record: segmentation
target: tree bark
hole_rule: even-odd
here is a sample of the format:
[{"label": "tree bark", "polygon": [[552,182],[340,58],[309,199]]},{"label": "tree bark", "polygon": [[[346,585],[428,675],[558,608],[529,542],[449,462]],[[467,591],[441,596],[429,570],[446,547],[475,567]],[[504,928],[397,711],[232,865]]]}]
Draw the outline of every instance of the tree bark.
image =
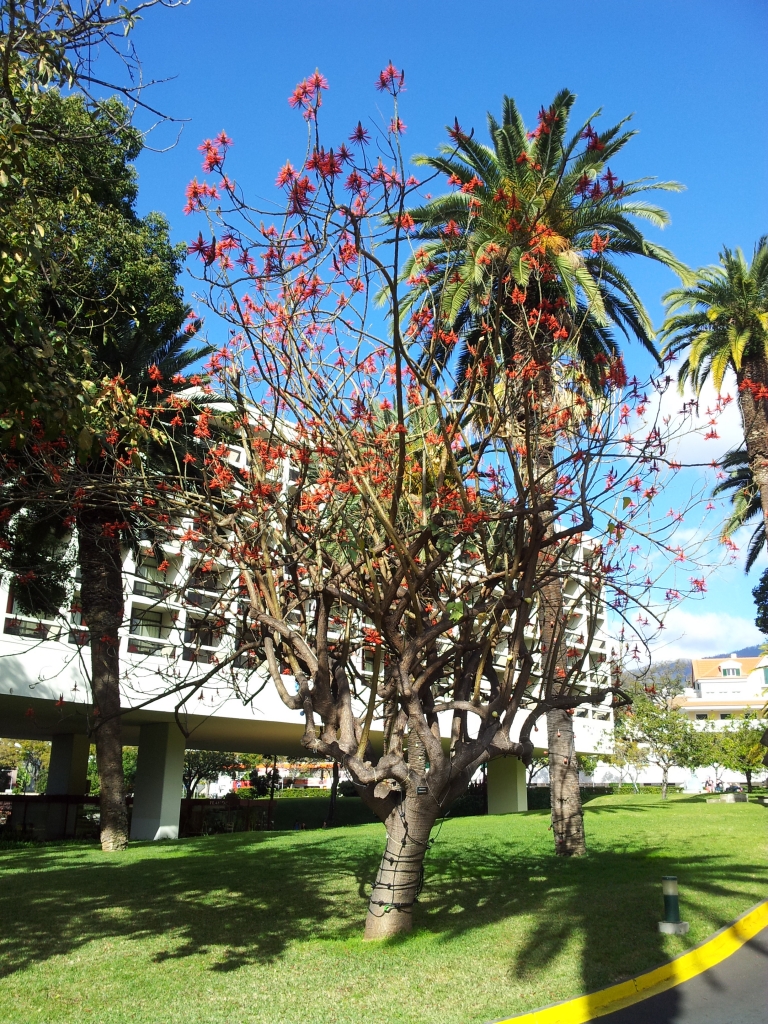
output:
[{"label": "tree bark", "polygon": [[745,777],[747,785],[747,792],[751,794],[753,790],[752,787],[752,769],[745,769]]},{"label": "tree bark", "polygon": [[410,932],[412,928],[412,911],[423,881],[423,862],[437,813],[435,801],[429,796],[409,796],[395,807],[384,823],[387,831],[387,843],[370,897],[364,935],[365,940],[383,939]]},{"label": "tree bark", "polygon": [[91,686],[93,705],[93,722],[92,733],[95,745],[100,788],[100,834],[102,849],[106,851],[125,850],[128,840],[128,819],[123,777],[119,663],[119,634],[124,612],[121,551],[118,537],[113,536],[107,524],[120,519],[117,509],[106,512],[83,511],[78,518],[78,558],[81,577],[81,599],[82,613],[89,629],[91,660]]},{"label": "tree bark", "polygon": [[[586,854],[586,846],[572,716],[562,709],[552,709],[547,714],[551,814],[551,818],[556,854],[560,856],[580,856]],[[563,593],[559,580],[554,580],[542,588],[541,617],[541,636],[543,665],[552,659],[558,630],[563,611]],[[558,667],[565,674],[565,661],[562,656],[563,644],[560,642],[554,665],[549,666],[556,680]],[[559,687],[555,681],[552,687],[553,697],[559,694]]]},{"label": "tree bark", "polygon": [[573,716],[562,710],[551,710],[547,715],[551,809],[551,816],[556,854],[562,856],[580,856],[586,853],[583,813],[579,785],[579,773],[575,750],[573,730]]},{"label": "tree bark", "polygon": [[663,766],[662,775],[662,784],[661,791],[662,799],[665,800],[667,799],[668,780],[668,768]]}]

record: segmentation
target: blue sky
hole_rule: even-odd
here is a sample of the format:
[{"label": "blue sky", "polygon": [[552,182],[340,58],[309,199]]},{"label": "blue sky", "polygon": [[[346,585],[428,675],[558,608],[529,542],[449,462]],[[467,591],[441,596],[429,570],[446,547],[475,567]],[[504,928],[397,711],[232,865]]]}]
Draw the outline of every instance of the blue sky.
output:
[{"label": "blue sky", "polygon": [[[286,103],[293,86],[317,67],[331,82],[323,107],[326,139],[343,141],[360,118],[390,118],[386,103],[373,88],[377,73],[390,59],[407,73],[401,115],[408,128],[403,144],[406,152],[434,152],[453,119],[485,136],[485,111],[498,112],[504,92],[514,96],[527,121],[564,86],[579,94],[575,117],[581,120],[602,106],[604,126],[632,113],[637,134],[613,168],[624,179],[648,175],[683,182],[686,192],[663,197],[673,223],[658,237],[691,266],[714,262],[723,243],[751,251],[755,240],[768,230],[768,101],[763,79],[768,45],[768,5],[762,0],[596,0],[581,4],[568,0],[488,0],[480,6],[448,0],[394,0],[379,4],[330,0],[290,4],[252,0],[192,0],[186,9],[152,12],[134,35],[147,78],[175,78],[152,91],[151,103],[176,118],[187,119],[179,143],[168,152],[147,152],[139,159],[141,211],[160,210],[169,218],[175,239],[187,240],[198,227],[183,217],[184,186],[200,169],[199,141],[224,128],[235,140],[230,171],[249,195],[269,196],[280,165],[303,154],[304,122]],[[757,581],[732,568],[711,583],[707,598],[682,610],[670,635],[687,634],[667,649],[668,654],[718,653],[758,641],[750,590]],[[661,320],[661,294],[676,283],[669,271],[637,265],[630,272],[656,323]],[[150,137],[158,150],[172,141],[176,130],[164,125]],[[640,374],[648,365],[640,354],[629,355],[629,366]]]}]

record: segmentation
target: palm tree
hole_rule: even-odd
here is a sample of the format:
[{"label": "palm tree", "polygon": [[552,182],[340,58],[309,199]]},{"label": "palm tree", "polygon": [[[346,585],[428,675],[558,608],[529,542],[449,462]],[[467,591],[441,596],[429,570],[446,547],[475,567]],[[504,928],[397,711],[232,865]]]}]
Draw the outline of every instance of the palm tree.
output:
[{"label": "palm tree", "polygon": [[763,236],[755,246],[752,262],[748,264],[741,250],[722,249],[719,265],[699,270],[695,284],[672,291],[666,295],[667,313],[663,334],[667,340],[664,352],[686,354],[678,374],[681,391],[687,381],[699,394],[709,378],[719,392],[729,370],[735,374],[749,470],[760,497],[764,531],[768,537],[768,236]]},{"label": "palm tree", "polygon": [[[640,179],[621,183],[608,165],[635,133],[625,128],[627,118],[600,134],[591,125],[598,112],[568,137],[567,128],[575,94],[563,89],[539,115],[537,127],[529,133],[512,98],[504,97],[501,123],[488,114],[491,146],[481,144],[455,124],[438,157],[420,156],[416,162],[446,176],[453,191],[391,219],[400,227],[418,226],[418,248],[404,265],[404,275],[412,286],[401,308],[405,316],[432,309],[431,331],[423,342],[422,357],[439,374],[453,374],[456,391],[464,391],[470,359],[490,361],[486,390],[517,360],[527,360],[544,369],[536,383],[545,412],[555,401],[555,363],[573,362],[593,394],[624,375],[616,329],[656,356],[653,326],[639,297],[618,261],[623,257],[638,256],[661,263],[685,278],[687,270],[668,250],[645,238],[635,221],[643,219],[660,228],[668,223],[668,214],[645,198],[650,191],[679,191],[677,183]],[[573,753],[573,722],[565,712],[552,710],[548,715],[553,817],[556,851],[565,855],[585,853],[578,770]],[[551,641],[563,611],[562,587],[555,581],[541,593],[540,616],[542,646],[554,651]],[[553,466],[553,441],[539,444],[538,462],[544,478]],[[520,411],[509,409],[506,414],[513,420]]]},{"label": "palm tree", "polygon": [[749,572],[760,554],[766,547],[766,536],[762,518],[762,509],[760,492],[755,483],[750,467],[746,449],[741,448],[728,453],[721,461],[721,466],[729,472],[729,476],[714,488],[713,495],[730,494],[732,509],[723,529],[723,536],[729,538],[739,529],[759,516],[760,520],[754,530],[747,549],[745,572]]},{"label": "palm tree", "polygon": [[[564,302],[567,322],[560,331],[549,331],[547,322],[536,326],[536,340],[550,349],[552,358],[575,350],[587,370],[620,353],[611,330],[617,327],[628,338],[634,338],[655,356],[653,328],[645,307],[615,258],[636,255],[662,263],[685,277],[686,269],[668,250],[646,239],[633,220],[641,217],[659,228],[669,223],[666,211],[637,197],[656,190],[677,191],[680,185],[643,179],[621,183],[607,165],[635,133],[622,128],[628,118],[599,135],[592,127],[593,116],[566,140],[567,121],[576,95],[563,89],[547,110],[541,109],[537,130],[528,133],[512,98],[504,97],[502,124],[487,115],[493,147],[483,145],[456,126],[448,130],[454,144],[441,147],[442,155],[415,157],[416,162],[446,175],[454,190],[406,213],[419,228],[419,248],[404,265],[404,274],[413,285],[403,305],[404,314],[427,303],[435,309],[435,317],[472,347],[484,338],[483,325],[499,314],[500,371],[530,331],[524,329],[526,317],[542,300]],[[447,362],[449,351],[438,337],[432,341],[434,356]]]},{"label": "palm tree", "polygon": [[[101,840],[104,849],[123,849],[128,839],[122,760],[119,646],[116,638],[123,621],[123,554],[119,537],[107,525],[125,519],[126,513],[120,502],[111,501],[109,488],[100,496],[97,482],[102,477],[109,481],[114,471],[114,459],[100,450],[99,456],[82,460],[81,467],[94,482],[96,499],[75,513],[75,530],[77,537],[77,562],[80,572],[82,614],[89,627],[91,660],[91,687],[95,712],[94,735],[100,784]],[[189,334],[177,330],[169,336],[169,328],[183,320],[184,308],[179,308],[163,333],[140,330],[134,322],[126,325],[99,350],[98,371],[111,377],[120,375],[133,393],[139,396],[149,393],[153,381],[149,374],[150,367],[156,367],[166,382],[209,352],[207,347],[188,348]],[[159,445],[148,452],[155,461],[167,457]],[[102,450],[100,438],[95,449]]]},{"label": "palm tree", "polygon": [[[79,453],[77,473],[80,482],[87,476],[89,497],[75,508],[62,506],[54,499],[19,509],[13,520],[11,558],[6,562],[14,577],[14,595],[26,612],[55,616],[67,597],[74,564],[80,571],[80,603],[84,622],[88,624],[93,707],[92,734],[95,743],[100,786],[101,838],[103,849],[123,849],[127,841],[127,815],[123,779],[119,647],[117,639],[123,620],[123,552],[120,537],[107,526],[132,516],[126,510],[128,490],[117,496],[112,486],[116,454],[105,439],[97,435],[90,454]],[[180,300],[165,328],[143,331],[134,324],[126,324],[94,352],[93,379],[121,377],[133,394],[143,400],[155,382],[149,375],[149,367],[158,367],[168,390],[174,376],[209,352],[207,347],[189,347],[189,333],[177,331],[186,311]],[[155,465],[173,460],[173,454],[157,444],[146,452]],[[74,533],[77,543],[73,555],[64,554]],[[176,448],[187,440],[183,430],[177,430]]]}]

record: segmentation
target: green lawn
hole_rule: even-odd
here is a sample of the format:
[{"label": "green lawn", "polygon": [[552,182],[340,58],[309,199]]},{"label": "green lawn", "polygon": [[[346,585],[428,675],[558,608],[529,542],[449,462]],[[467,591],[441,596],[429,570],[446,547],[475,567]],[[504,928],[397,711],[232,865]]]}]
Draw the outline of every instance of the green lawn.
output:
[{"label": "green lawn", "polygon": [[[427,858],[427,877],[411,937],[385,946],[360,942],[366,895],[382,849],[383,827],[376,824],[322,831],[238,834],[158,844],[136,844],[120,856],[77,845],[7,848],[0,851],[0,1021],[12,1024],[94,1021],[124,1024],[477,1024],[602,986],[642,971],[706,937],[768,893],[767,808],[754,804],[707,804],[700,798],[672,798],[667,804],[646,795],[601,797],[586,806],[589,857],[571,862],[554,859],[547,812],[447,820]],[[692,924],[688,937],[661,937],[655,928],[662,906],[660,877],[678,874],[684,918]]]}]

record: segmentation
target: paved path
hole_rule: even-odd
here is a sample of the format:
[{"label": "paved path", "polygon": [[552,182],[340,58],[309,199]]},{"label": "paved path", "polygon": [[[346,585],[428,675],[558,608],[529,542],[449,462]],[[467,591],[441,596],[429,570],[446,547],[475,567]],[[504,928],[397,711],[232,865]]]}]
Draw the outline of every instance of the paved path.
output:
[{"label": "paved path", "polygon": [[736,952],[716,966],[684,983],[634,1005],[597,1018],[601,1024],[766,1024],[768,1020],[768,928],[765,928]]}]

